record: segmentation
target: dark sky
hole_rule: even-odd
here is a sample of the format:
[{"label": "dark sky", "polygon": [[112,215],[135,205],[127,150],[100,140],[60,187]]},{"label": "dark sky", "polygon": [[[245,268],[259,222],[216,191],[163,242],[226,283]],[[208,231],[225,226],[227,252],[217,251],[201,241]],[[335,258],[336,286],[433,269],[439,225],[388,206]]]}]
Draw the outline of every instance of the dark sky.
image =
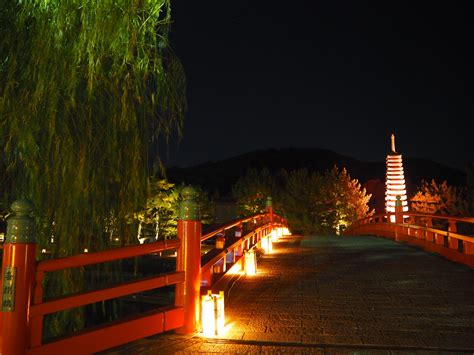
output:
[{"label": "dark sky", "polygon": [[211,160],[219,160],[257,149],[292,147],[307,147],[324,148],[362,160],[384,161],[390,145],[390,132],[397,135],[397,148],[404,156],[424,158],[462,168],[474,156],[473,129],[474,106],[472,38],[474,34],[472,14],[462,2],[336,1],[265,1],[261,0],[245,1],[225,0],[211,1],[175,0],[171,2],[173,19],[171,44],[183,63],[188,81],[188,108],[182,142],[171,142],[165,165],[187,166]]}]

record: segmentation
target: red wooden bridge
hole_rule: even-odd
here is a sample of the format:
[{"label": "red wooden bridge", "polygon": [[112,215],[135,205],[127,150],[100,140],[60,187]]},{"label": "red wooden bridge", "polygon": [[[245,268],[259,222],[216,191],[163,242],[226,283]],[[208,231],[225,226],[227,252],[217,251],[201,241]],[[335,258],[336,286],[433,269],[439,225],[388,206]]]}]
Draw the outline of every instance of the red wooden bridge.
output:
[{"label": "red wooden bridge", "polygon": [[[210,347],[226,352],[265,351],[322,351],[345,348],[383,351],[441,351],[472,352],[474,348],[474,274],[474,238],[462,232],[474,224],[474,219],[402,213],[397,209],[394,223],[390,223],[390,215],[375,216],[357,222],[346,232],[347,236],[313,237],[283,236],[287,224],[283,218],[274,213],[270,204],[265,214],[259,214],[227,223],[203,235],[192,191],[186,191],[181,209],[176,239],[36,262],[32,220],[28,215],[30,206],[21,201],[12,207],[16,214],[9,222],[9,230],[3,252],[2,279],[2,309],[0,322],[2,354],[88,354],[101,352],[130,353],[189,351],[209,351]],[[52,299],[43,299],[43,281],[46,273],[146,255],[156,257],[171,250],[176,252],[175,271],[149,276],[110,287]],[[54,339],[45,339],[43,329],[46,315],[113,299],[139,296],[142,292],[174,286],[173,299],[171,304]],[[201,296],[208,291],[226,291],[225,312],[229,329],[208,338],[202,337]],[[250,276],[251,270],[246,268],[254,265],[255,251],[263,252],[256,275]],[[211,241],[213,246],[203,254],[201,246]],[[367,235],[386,237],[382,239]]]}]

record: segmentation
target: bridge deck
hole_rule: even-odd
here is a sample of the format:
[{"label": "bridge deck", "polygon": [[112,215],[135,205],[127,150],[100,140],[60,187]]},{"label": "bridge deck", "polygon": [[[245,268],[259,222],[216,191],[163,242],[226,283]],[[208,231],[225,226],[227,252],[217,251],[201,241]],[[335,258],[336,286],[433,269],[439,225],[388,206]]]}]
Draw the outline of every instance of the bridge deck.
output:
[{"label": "bridge deck", "polygon": [[411,247],[385,239],[372,237],[294,237],[284,239],[275,245],[274,253],[260,258],[258,268],[259,274],[253,277],[244,277],[234,284],[226,301],[226,319],[229,324],[227,334],[217,339],[205,339],[199,336],[181,336],[168,333],[141,340],[103,354],[148,354],[186,352],[269,353],[317,353],[321,354],[352,353],[357,350],[375,354],[412,353],[457,353],[474,351],[474,274],[473,270]]}]

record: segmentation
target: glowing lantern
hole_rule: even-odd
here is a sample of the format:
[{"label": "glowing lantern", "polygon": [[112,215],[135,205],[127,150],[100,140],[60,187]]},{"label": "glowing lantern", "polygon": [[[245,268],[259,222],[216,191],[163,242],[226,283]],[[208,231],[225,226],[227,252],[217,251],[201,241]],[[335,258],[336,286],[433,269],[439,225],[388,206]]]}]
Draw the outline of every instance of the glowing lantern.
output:
[{"label": "glowing lantern", "polygon": [[246,275],[251,276],[256,275],[257,271],[257,262],[256,255],[253,249],[252,249],[245,251],[245,271]]},{"label": "glowing lantern", "polygon": [[261,240],[261,246],[267,254],[272,252],[272,239],[270,235],[265,235]]},{"label": "glowing lantern", "polygon": [[223,333],[225,325],[224,302],[224,292],[220,290],[219,294],[212,294],[211,291],[208,291],[208,295],[202,296],[201,305],[201,322],[203,334],[210,337],[215,336],[221,335]]},{"label": "glowing lantern", "polygon": [[225,245],[225,236],[222,234],[218,234],[216,238],[215,247],[217,249],[223,249]]},{"label": "glowing lantern", "polygon": [[291,235],[291,233],[287,227],[284,227],[283,230],[283,235]]},{"label": "glowing lantern", "polygon": [[[403,166],[402,155],[398,154],[395,149],[395,137],[393,133],[391,136],[391,152],[387,155],[386,162],[387,166],[386,179],[386,213],[394,213],[395,209],[396,197],[397,195],[401,197],[402,209],[406,213],[408,210],[407,197]],[[390,222],[395,222],[395,216],[394,215],[390,216]]]},{"label": "glowing lantern", "polygon": [[273,228],[271,232],[271,236],[272,242],[276,242],[278,239],[278,233],[276,228]]}]

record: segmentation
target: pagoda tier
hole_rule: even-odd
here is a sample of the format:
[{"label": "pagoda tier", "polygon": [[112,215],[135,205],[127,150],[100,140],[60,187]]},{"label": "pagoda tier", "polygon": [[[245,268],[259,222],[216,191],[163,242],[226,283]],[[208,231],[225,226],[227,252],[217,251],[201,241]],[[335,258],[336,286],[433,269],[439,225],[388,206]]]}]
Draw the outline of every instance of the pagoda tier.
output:
[{"label": "pagoda tier", "polygon": [[[400,196],[402,205],[402,210],[407,213],[408,209],[406,186],[404,175],[402,156],[395,151],[395,138],[392,133],[391,140],[391,153],[387,155],[386,162],[387,169],[386,172],[386,190],[385,197],[386,205],[385,203],[387,213],[395,213],[396,196]],[[395,216],[391,216],[390,221],[395,223]]]}]

